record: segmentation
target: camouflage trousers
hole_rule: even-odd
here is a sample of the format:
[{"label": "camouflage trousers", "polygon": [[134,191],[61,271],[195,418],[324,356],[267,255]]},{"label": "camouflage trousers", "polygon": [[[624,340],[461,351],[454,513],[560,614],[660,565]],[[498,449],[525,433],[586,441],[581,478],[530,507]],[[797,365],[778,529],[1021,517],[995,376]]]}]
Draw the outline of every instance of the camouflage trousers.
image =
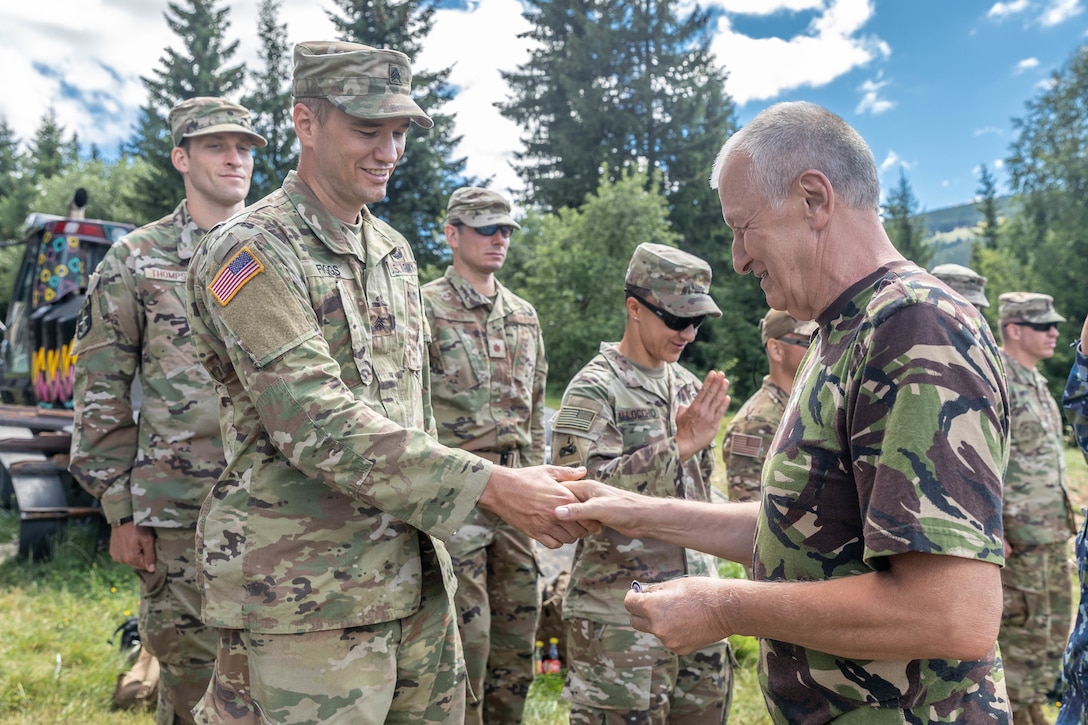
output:
[{"label": "camouflage trousers", "polygon": [[1071,634],[1064,654],[1063,663],[1061,706],[1055,725],[1088,725],[1088,509],[1082,509],[1082,524],[1076,539],[1075,549],[1080,593],[1075,625]]},{"label": "camouflage trousers", "polygon": [[656,637],[627,626],[603,624],[582,619],[572,619],[567,621],[567,675],[563,697],[571,702],[570,725],[663,725],[670,722],[679,725],[720,725],[727,723],[731,704],[735,663],[728,641],[724,640],[687,655],[678,655],[664,647]]},{"label": "camouflage trousers", "polygon": [[221,630],[214,676],[194,714],[202,725],[291,723],[295,725],[431,725],[462,725],[466,695],[462,653],[452,605],[437,571],[425,572],[420,610],[400,620],[352,628],[289,634],[268,634],[232,629]]},{"label": "camouflage trousers", "polygon": [[217,630],[204,626],[200,620],[201,596],[197,581],[195,530],[190,528],[155,528],[156,572],[138,571],[140,590],[139,632],[142,646],[158,660],[160,669],[156,722],[160,725],[194,722],[190,711],[202,696],[212,675],[218,634]]},{"label": "camouflage trousers", "polygon": [[1068,541],[1037,544],[1015,544],[1002,572],[1004,607],[1001,627],[998,640],[1005,670],[1005,679],[1010,701],[1014,710],[1025,708],[1032,703],[1044,703],[1060,676],[1062,658],[1072,623],[1071,569],[1069,560]]},{"label": "camouflage trousers", "polygon": [[470,693],[477,697],[466,709],[465,725],[520,723],[527,694],[533,680],[533,652],[541,609],[540,574],[530,538],[490,512],[476,509],[457,532],[446,542],[458,580],[456,600]]}]

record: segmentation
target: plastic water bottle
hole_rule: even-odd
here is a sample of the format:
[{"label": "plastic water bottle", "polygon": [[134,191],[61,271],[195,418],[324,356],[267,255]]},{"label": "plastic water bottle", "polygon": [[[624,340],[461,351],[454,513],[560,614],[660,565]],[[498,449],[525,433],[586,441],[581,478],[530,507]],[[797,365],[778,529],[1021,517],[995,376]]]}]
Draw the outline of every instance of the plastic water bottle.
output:
[{"label": "plastic water bottle", "polygon": [[561,662],[558,650],[558,638],[552,636],[549,641],[547,656],[544,662],[544,668],[546,673],[553,674],[558,674],[561,670]]},{"label": "plastic water bottle", "polygon": [[544,643],[540,640],[536,640],[533,655],[533,666],[535,674],[544,674],[544,664],[543,660],[544,654]]}]

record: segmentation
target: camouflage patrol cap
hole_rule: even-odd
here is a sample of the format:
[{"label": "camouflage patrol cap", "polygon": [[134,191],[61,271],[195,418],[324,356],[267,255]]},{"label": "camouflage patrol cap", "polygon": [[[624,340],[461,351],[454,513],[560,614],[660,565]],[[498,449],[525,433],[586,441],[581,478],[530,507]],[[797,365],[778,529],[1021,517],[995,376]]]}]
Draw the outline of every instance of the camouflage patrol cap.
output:
[{"label": "camouflage patrol cap", "polygon": [[712,273],[709,264],[700,258],[676,248],[654,243],[642,243],[636,249],[630,261],[625,280],[625,289],[649,303],[679,317],[694,317],[704,315],[719,317],[723,314],[709,294]]},{"label": "camouflage patrol cap", "polygon": [[780,338],[788,334],[793,333],[808,338],[817,328],[817,324],[812,321],[800,321],[791,316],[788,312],[772,309],[761,319],[759,324],[762,342],[764,347],[769,340]]},{"label": "camouflage patrol cap", "polygon": [[461,223],[473,227],[493,225],[508,225],[520,230],[520,225],[512,218],[510,205],[504,196],[494,191],[477,187],[462,187],[453,192],[448,202],[446,223],[450,224]]},{"label": "camouflage patrol cap", "polygon": [[179,147],[184,139],[196,136],[220,133],[242,133],[250,137],[255,146],[262,147],[268,143],[264,137],[252,131],[250,112],[242,106],[218,97],[195,97],[183,101],[174,106],[169,113],[168,120],[174,145]]},{"label": "camouflage patrol cap", "polygon": [[1057,313],[1053,307],[1053,298],[1049,295],[1040,293],[1018,292],[1009,292],[999,296],[999,318],[1000,322],[1015,321],[1020,321],[1032,323],[1058,323],[1066,321],[1065,317]]},{"label": "camouflage patrol cap", "polygon": [[360,119],[377,120],[408,118],[423,128],[433,128],[433,122],[410,97],[411,80],[410,59],[403,53],[389,49],[378,49],[360,44],[335,41],[309,41],[297,44],[294,49],[294,68],[292,90],[293,98],[326,98],[343,112]]},{"label": "camouflage patrol cap", "polygon": [[987,279],[969,268],[958,264],[949,263],[936,266],[930,273],[972,303],[981,307],[988,307],[989,303],[984,289]]}]

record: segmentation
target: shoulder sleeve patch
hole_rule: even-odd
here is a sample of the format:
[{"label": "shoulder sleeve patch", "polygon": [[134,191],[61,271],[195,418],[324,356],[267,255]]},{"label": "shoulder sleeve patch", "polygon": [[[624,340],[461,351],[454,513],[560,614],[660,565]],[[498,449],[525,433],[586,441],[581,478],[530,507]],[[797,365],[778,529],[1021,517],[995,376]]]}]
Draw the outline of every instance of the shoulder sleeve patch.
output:
[{"label": "shoulder sleeve patch", "polygon": [[589,432],[598,414],[597,410],[581,407],[566,405],[557,412],[552,423],[553,428],[576,431]]},{"label": "shoulder sleeve patch", "polygon": [[220,270],[210,284],[209,289],[221,306],[226,306],[242,287],[264,270],[264,266],[247,246],[243,246]]},{"label": "shoulder sleeve patch", "polygon": [[760,436],[737,433],[732,436],[729,447],[729,452],[734,455],[757,458],[761,457],[765,452],[763,443],[764,439]]}]

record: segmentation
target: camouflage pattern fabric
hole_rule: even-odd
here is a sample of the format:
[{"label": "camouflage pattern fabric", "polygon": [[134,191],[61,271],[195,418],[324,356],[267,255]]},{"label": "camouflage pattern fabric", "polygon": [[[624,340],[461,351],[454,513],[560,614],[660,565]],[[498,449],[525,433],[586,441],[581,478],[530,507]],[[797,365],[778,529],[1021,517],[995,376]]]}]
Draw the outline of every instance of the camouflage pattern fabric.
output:
[{"label": "camouflage pattern fabric", "polygon": [[[329,213],[293,171],[278,190],[207,235],[194,256],[188,288],[193,327],[202,361],[219,384],[228,466],[206,500],[198,530],[206,623],[265,635],[313,632],[391,622],[418,613],[423,578],[433,569],[443,574],[451,617],[455,580],[443,543],[469,516],[490,476],[492,464],[472,454],[438,444],[428,399],[429,371],[425,359],[428,331],[422,308],[415,260],[406,239],[364,209],[358,225],[346,226]],[[431,597],[428,606],[444,606]]]},{"label": "camouflage pattern fabric", "polygon": [[[1061,703],[1056,725],[1088,725],[1088,509],[1081,509],[1081,527],[1075,541],[1075,553],[1080,591],[1076,619],[1063,656]],[[1081,350],[1079,339],[1072,343],[1075,358],[1063,393],[1062,404],[1067,420],[1072,425],[1077,445],[1088,462],[1088,358]]]},{"label": "camouflage pattern fabric", "polygon": [[[1001,480],[1007,457],[1008,405],[1004,374],[993,338],[977,310],[913,264],[900,261],[860,281],[819,316],[820,334],[799,372],[763,474],[764,499],[757,527],[754,575],[759,580],[792,581],[824,580],[886,569],[888,557],[910,551],[962,557],[1002,565]],[[760,675],[770,713],[777,723],[857,722],[861,723],[1008,722],[1009,713],[1001,666],[996,651],[975,662],[940,660],[890,661],[852,660],[774,640],[761,640]]]},{"label": "camouflage pattern fabric", "polygon": [[1062,416],[1049,390],[1046,378],[1036,370],[1027,368],[1001,350],[1002,361],[1006,370],[1010,404],[1010,426],[1009,459],[1003,487],[1005,538],[1012,543],[1042,543],[1066,541],[1077,532],[1072,509],[1068,495],[1065,468]]},{"label": "camouflage pattern fabric", "polygon": [[[516,451],[521,465],[544,464],[544,400],[547,366],[540,326],[534,307],[499,283],[493,300],[478,293],[452,266],[444,276],[422,287],[424,309],[433,337],[429,350],[432,407],[439,441],[445,445],[483,452]],[[488,511],[477,509],[446,543],[458,578],[456,600],[470,689],[480,698],[468,707],[466,723],[520,723],[526,696],[533,679],[532,656],[541,605],[538,568],[531,539]]]},{"label": "camouflage pattern fabric", "polygon": [[[157,573],[141,575],[140,631],[143,643],[160,661],[160,684],[156,718],[158,723],[191,722],[189,711],[208,683],[217,635],[200,622],[200,593],[197,585],[195,528],[201,504],[225,466],[218,417],[218,398],[212,379],[198,361],[185,311],[186,265],[203,233],[191,220],[184,200],[170,215],[126,235],[108,251],[91,279],[76,331],[75,413],[69,470],[84,488],[100,499],[105,516],[112,525],[130,516],[136,524],[156,529]],[[138,421],[133,408],[133,390],[142,390]]]},{"label": "camouflage pattern fabric", "polygon": [[1061,414],[1042,374],[1019,363],[1010,354],[1000,351],[1006,371],[1010,403],[1010,453],[1004,484],[1004,531],[1012,549],[1002,574],[1005,604],[999,639],[1009,696],[1014,710],[1027,708],[1031,703],[1044,703],[1060,673],[1061,661],[1072,619],[1071,574],[1068,559],[1068,539],[1077,532],[1067,492]]},{"label": "camouflage pattern fabric", "polygon": [[[616,343],[602,343],[599,353],[568,383],[561,406],[552,421],[552,454],[555,465],[586,465],[587,477],[642,494],[706,501],[711,499],[710,478],[714,462],[712,446],[682,462],[676,440],[676,414],[679,407],[692,404],[700,386],[699,380],[677,363],[668,363],[658,369],[640,368],[619,353]],[[632,540],[607,527],[599,534],[587,536],[577,543],[563,606],[564,620],[580,619],[621,628],[630,627],[630,618],[622,603],[632,580],[655,583],[681,576],[717,576],[716,562],[711,556],[651,539]],[[578,683],[568,677],[565,694],[572,698],[572,720],[595,716],[601,701],[578,693],[612,691],[618,681],[609,673],[608,664],[616,654],[607,648],[586,652],[568,638],[568,659],[583,662]],[[728,657],[690,663],[688,676],[720,682],[732,678]],[[723,703],[707,701],[705,707],[719,713]],[[638,696],[650,705],[648,690]]]},{"label": "camouflage pattern fabric", "polygon": [[763,465],[782,416],[789,394],[770,380],[770,376],[764,376],[761,387],[742,405],[728,425],[723,439],[722,454],[726,470],[728,496],[731,501],[755,501],[761,499],[761,478]]},{"label": "camouflage pattern fabric", "polygon": [[197,581],[194,530],[157,528],[155,532],[156,572],[137,571],[140,581],[140,603],[139,628],[141,645],[158,660],[160,670],[156,722],[160,725],[194,722],[190,712],[204,694],[213,673],[218,633],[200,621],[200,592]]},{"label": "camouflage pattern fabric", "polygon": [[[326,725],[333,722],[354,725],[460,725],[464,719],[465,688],[459,637],[452,611],[435,603],[446,599],[442,577],[435,570],[424,575],[423,596],[418,612],[401,620],[336,630],[277,635],[229,629],[222,630],[213,680],[197,721],[206,725],[259,725],[263,723],[290,723],[294,725]],[[263,673],[259,678],[249,676],[251,671]]]},{"label": "camouflage pattern fabric", "polygon": [[999,643],[1005,674],[1007,691],[1014,710],[1025,709],[1032,703],[1044,704],[1061,675],[1061,663],[1073,619],[1073,607],[1068,543],[1063,541],[1040,544],[1021,544],[1014,546],[1002,572],[1004,604]]},{"label": "camouflage pattern fabric", "polygon": [[576,618],[566,621],[569,658],[566,695],[572,701],[570,725],[628,725],[632,723],[698,725],[722,725],[728,722],[732,698],[734,663],[728,641],[723,640],[686,655],[677,655],[663,646],[654,635],[638,631],[629,626],[612,625]]},{"label": "camouflage pattern fabric", "polygon": [[[74,352],[76,356],[75,405],[70,471],[83,487],[100,499],[109,523],[130,516],[141,526],[195,528],[201,503],[224,468],[217,395],[211,378],[198,361],[186,315],[185,294],[187,263],[203,233],[190,218],[184,200],[171,215],[128,234],[109,250],[88,284],[88,294],[78,320]],[[131,391],[136,384],[143,390],[138,423],[134,414]]]}]

